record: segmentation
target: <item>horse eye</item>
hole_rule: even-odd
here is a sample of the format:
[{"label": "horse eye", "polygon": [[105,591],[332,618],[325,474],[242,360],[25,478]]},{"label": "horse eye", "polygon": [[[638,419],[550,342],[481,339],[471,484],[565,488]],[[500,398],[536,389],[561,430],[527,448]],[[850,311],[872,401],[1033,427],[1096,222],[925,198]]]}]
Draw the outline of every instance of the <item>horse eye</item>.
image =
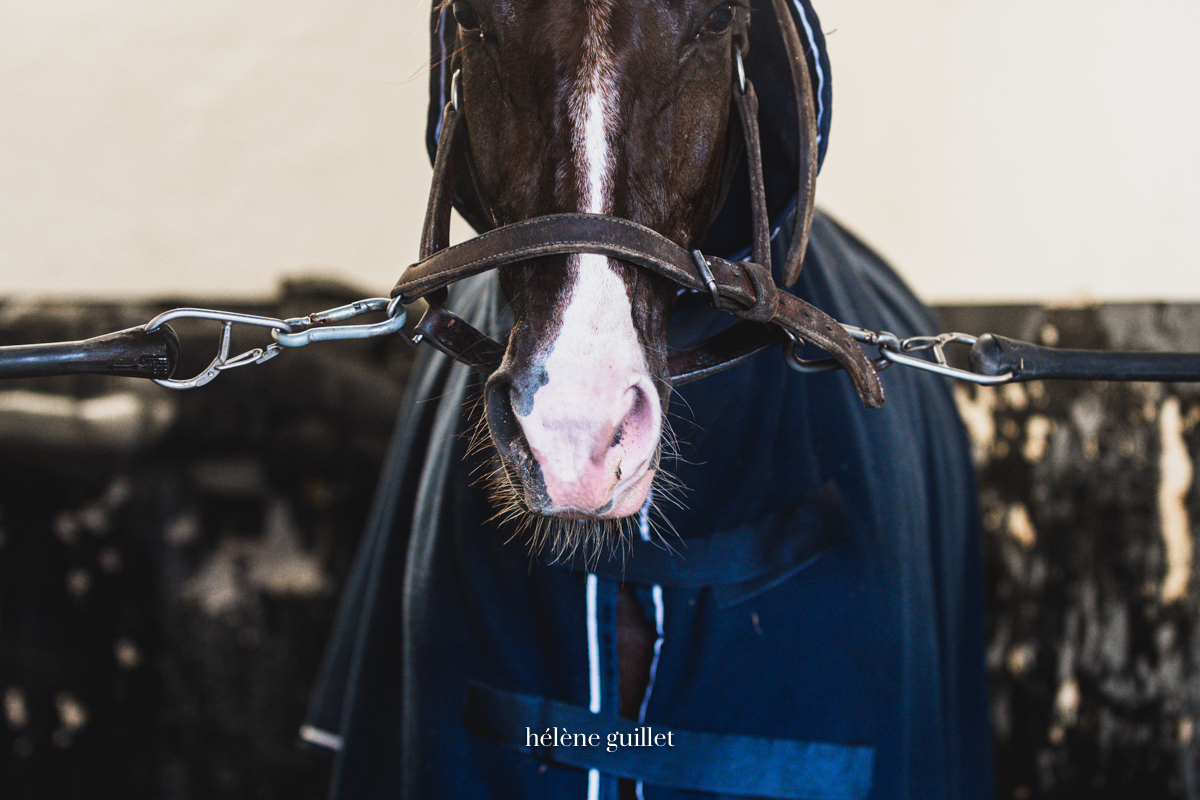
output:
[{"label": "horse eye", "polygon": [[714,34],[721,34],[728,30],[731,26],[734,19],[734,6],[728,2],[719,6],[712,13],[703,28],[704,32]]},{"label": "horse eye", "polygon": [[479,28],[479,22],[469,4],[464,0],[455,0],[451,7],[453,16],[460,27],[465,30],[473,30]]}]

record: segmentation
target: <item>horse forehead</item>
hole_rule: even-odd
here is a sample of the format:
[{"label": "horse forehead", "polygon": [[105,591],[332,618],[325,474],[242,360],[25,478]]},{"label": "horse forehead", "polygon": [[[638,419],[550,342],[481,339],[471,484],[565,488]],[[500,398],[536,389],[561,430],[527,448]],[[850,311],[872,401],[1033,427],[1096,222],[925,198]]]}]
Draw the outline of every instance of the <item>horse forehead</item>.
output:
[{"label": "horse forehead", "polygon": [[[690,6],[697,5],[704,0],[538,0],[534,3],[527,0],[499,3],[495,12],[502,21],[517,31],[525,46],[541,53],[559,63],[578,62],[579,48],[587,38],[602,34],[609,48],[626,52],[634,51],[657,57],[665,56],[658,31],[674,30]],[[596,21],[605,23],[598,27]]]}]

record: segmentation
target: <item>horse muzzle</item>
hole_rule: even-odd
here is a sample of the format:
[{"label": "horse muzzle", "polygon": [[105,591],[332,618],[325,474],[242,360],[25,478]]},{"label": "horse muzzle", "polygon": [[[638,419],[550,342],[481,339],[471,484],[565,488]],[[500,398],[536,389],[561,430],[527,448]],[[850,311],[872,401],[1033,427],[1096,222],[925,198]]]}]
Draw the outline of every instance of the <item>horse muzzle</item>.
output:
[{"label": "horse muzzle", "polygon": [[507,479],[522,503],[531,513],[573,519],[614,519],[634,515],[644,506],[659,464],[662,406],[650,376],[601,366],[573,376],[560,376],[533,382],[521,381],[502,368],[489,379],[485,396],[486,421]]}]

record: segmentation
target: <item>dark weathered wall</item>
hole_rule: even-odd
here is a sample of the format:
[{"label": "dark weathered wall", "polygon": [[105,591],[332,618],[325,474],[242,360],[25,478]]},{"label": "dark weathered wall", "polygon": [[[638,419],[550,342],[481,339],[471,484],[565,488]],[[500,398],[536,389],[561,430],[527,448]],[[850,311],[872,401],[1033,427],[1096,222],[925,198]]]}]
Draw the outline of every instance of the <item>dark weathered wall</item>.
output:
[{"label": "dark weathered wall", "polygon": [[[1129,797],[1135,791],[1147,797],[1200,797],[1195,723],[1200,709],[1200,637],[1194,627],[1200,602],[1194,567],[1192,529],[1200,519],[1200,499],[1193,490],[1193,464],[1200,448],[1200,386],[1184,385],[1046,382],[992,389],[958,387],[960,403],[975,442],[981,478],[990,607],[989,658],[1000,797]],[[960,308],[943,310],[951,327],[973,331],[988,330],[1064,347],[1200,351],[1200,307],[1147,304],[1080,309]]]},{"label": "dark weathered wall", "polygon": [[[228,372],[203,389],[174,393],[140,380],[95,378],[12,381],[0,386],[0,794],[5,798],[317,798],[325,796],[329,764],[297,748],[296,732],[391,431],[410,360],[406,346],[396,339],[386,342],[353,342],[289,352],[262,366]],[[143,323],[159,309],[0,306],[0,344],[75,338]],[[280,305],[239,309],[289,317],[354,300],[342,290],[294,286]],[[217,325],[177,327],[197,372],[215,352]]]},{"label": "dark weathered wall", "polygon": [[[136,380],[80,378],[0,384],[0,787],[5,798],[318,798],[324,795],[328,763],[296,749],[295,734],[387,442],[411,356],[394,340],[322,345],[286,354],[263,366],[230,372],[200,390],[173,394]],[[1195,720],[1200,710],[1200,641],[1191,628],[1197,609],[1191,527],[1200,517],[1190,469],[1200,443],[1200,391],[1184,386],[1046,383],[999,389],[958,388],[979,458],[988,564],[989,651],[1000,797],[1157,796],[1199,798]],[[1076,346],[1200,350],[1200,307],[1140,305],[1081,309],[959,307],[943,309],[949,327]],[[0,344],[75,338],[138,324],[158,310],[147,306],[8,305],[0,305]],[[343,288],[290,286],[280,303],[251,309],[286,317],[357,298]],[[213,328],[181,328],[186,352],[201,363],[211,356]]]}]

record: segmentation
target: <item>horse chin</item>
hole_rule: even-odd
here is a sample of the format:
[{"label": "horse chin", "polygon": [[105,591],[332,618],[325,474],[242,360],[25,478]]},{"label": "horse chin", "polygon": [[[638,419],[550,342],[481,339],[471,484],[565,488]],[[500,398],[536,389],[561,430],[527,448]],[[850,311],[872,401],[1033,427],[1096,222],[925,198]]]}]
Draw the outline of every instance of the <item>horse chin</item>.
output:
[{"label": "horse chin", "polygon": [[661,469],[659,452],[638,477],[619,490],[610,507],[601,512],[551,508],[539,488],[536,475],[525,476],[521,467],[506,462],[495,447],[486,425],[480,419],[473,430],[472,452],[486,454],[480,484],[485,487],[495,512],[490,521],[494,522],[513,539],[524,540],[533,554],[549,556],[552,560],[570,559],[580,554],[589,564],[604,555],[617,552],[632,537],[648,528],[657,531],[662,521],[649,519],[656,502],[666,499],[677,504],[675,480]]},{"label": "horse chin", "polygon": [[578,554],[587,562],[598,560],[602,555],[617,552],[639,528],[639,513],[644,505],[644,501],[625,514],[618,514],[616,509],[602,515],[567,510],[560,512],[542,512],[531,509],[523,489],[513,483],[502,465],[497,465],[488,487],[491,501],[497,510],[493,518],[512,539],[523,539],[533,555],[547,556],[554,561],[571,559]]},{"label": "horse chin", "polygon": [[646,505],[657,470],[649,468],[632,480],[624,487],[619,487],[605,508],[593,511],[571,508],[547,508],[538,512],[544,516],[553,517],[565,520],[612,520],[638,515]]}]

